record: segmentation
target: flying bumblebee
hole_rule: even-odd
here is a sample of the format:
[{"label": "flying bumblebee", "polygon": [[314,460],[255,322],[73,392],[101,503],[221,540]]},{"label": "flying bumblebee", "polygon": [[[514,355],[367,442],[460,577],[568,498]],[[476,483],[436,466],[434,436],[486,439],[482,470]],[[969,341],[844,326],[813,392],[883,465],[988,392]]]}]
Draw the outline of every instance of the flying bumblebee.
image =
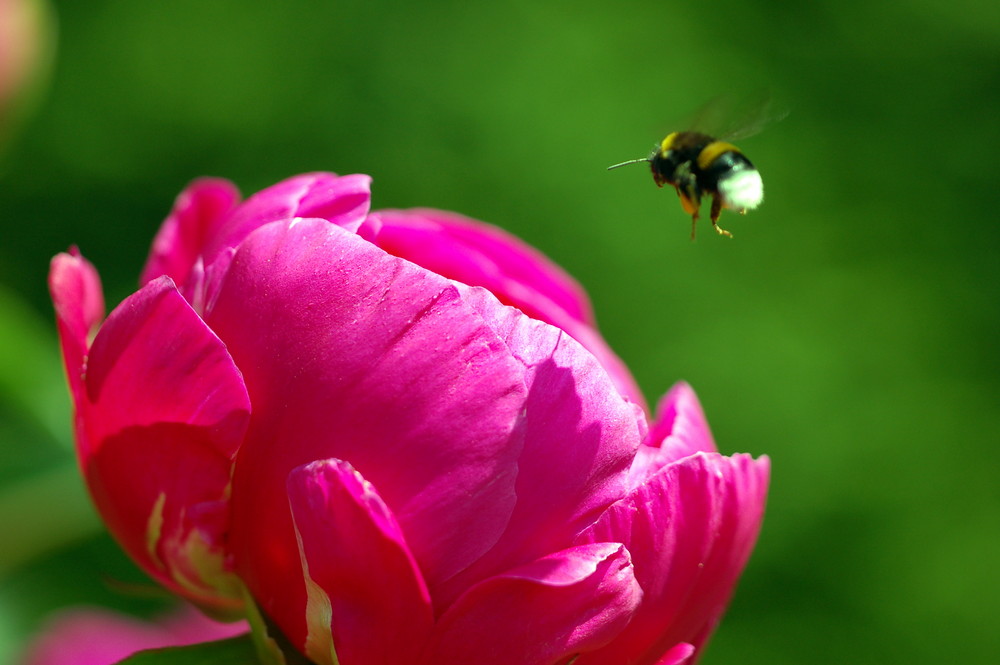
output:
[{"label": "flying bumblebee", "polygon": [[[742,214],[759,206],[763,200],[763,185],[760,173],[740,149],[726,140],[753,135],[769,122],[780,119],[785,114],[771,112],[769,97],[765,98],[737,126],[717,136],[695,129],[669,133],[648,157],[630,160],[610,166],[609,170],[629,164],[648,162],[657,186],[668,184],[676,188],[683,210],[692,216],[691,239],[695,239],[697,221],[702,197],[706,195],[712,198],[710,217],[714,229],[721,235],[732,237],[731,233],[717,224],[723,208],[734,210]],[[700,110],[695,126],[702,126],[710,116],[718,115],[721,102],[728,102],[728,98],[719,98],[711,102]]]}]

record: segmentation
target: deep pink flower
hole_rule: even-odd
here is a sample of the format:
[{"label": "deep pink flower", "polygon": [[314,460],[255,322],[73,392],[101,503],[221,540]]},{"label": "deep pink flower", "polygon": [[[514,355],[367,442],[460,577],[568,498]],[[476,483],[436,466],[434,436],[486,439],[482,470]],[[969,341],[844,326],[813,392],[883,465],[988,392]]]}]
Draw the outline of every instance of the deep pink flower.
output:
[{"label": "deep pink flower", "polygon": [[631,376],[597,334],[587,299],[575,281],[534,250],[495,228],[447,213],[429,210],[369,212],[368,177],[312,174],[286,180],[241,202],[227,181],[200,180],[182,194],[156,239],[139,289],[101,322],[103,308],[96,271],[76,252],[54,258],[50,281],[74,403],[81,465],[104,521],[133,557],[166,586],[215,611],[240,611],[241,585],[299,648],[317,663],[350,665],[479,663],[560,664],[662,664],[691,662],[719,619],[760,527],[768,477],[768,459],[719,456],[692,390],[681,383],[664,398],[651,428]]},{"label": "deep pink flower", "polygon": [[26,665],[111,665],[141,650],[193,644],[227,638],[247,632],[248,628],[245,622],[224,624],[211,620],[192,607],[186,606],[164,615],[153,621],[143,621],[105,609],[93,608],[76,608],[64,611],[52,617],[29,647],[22,662]]}]

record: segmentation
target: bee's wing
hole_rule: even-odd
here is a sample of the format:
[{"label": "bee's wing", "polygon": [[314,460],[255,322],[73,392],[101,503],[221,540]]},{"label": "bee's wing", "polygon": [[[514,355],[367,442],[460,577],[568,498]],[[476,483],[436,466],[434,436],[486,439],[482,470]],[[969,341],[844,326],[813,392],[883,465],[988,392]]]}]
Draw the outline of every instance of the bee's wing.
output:
[{"label": "bee's wing", "polygon": [[724,94],[712,99],[698,110],[692,120],[690,128],[721,140],[736,140],[754,135],[773,122],[777,122],[788,115],[788,110],[775,104],[770,90],[764,90],[744,98],[738,98],[730,94]]}]

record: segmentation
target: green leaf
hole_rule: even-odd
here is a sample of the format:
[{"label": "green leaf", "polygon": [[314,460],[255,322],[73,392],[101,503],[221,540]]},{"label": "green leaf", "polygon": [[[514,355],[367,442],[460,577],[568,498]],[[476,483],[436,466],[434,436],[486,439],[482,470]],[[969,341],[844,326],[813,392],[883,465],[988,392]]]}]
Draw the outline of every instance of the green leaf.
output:
[{"label": "green leaf", "polygon": [[72,449],[69,425],[70,402],[60,361],[59,346],[56,338],[54,325],[40,316],[15,292],[0,284],[0,398],[28,420],[38,424],[56,440],[64,444],[67,450]]},{"label": "green leaf", "polygon": [[99,532],[102,527],[87,494],[79,471],[75,464],[68,463],[8,484],[0,484],[0,524],[4,525],[6,542],[0,552],[0,581],[27,562]]},{"label": "green leaf", "polygon": [[248,634],[233,638],[181,647],[174,647],[148,650],[140,652],[120,662],[119,665],[255,665],[259,663],[253,643]]}]

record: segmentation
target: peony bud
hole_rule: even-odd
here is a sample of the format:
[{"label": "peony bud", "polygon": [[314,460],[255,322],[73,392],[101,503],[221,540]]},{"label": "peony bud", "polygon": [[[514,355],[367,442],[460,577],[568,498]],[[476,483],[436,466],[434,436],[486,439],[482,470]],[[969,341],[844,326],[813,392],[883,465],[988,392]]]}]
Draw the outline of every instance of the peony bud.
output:
[{"label": "peony bud", "polygon": [[303,654],[320,665],[511,663],[547,665],[690,662],[719,619],[754,543],[761,523],[769,472],[768,460],[718,454],[692,389],[681,383],[665,397],[651,428],[634,380],[596,331],[589,303],[578,284],[534,249],[489,225],[435,210],[369,212],[368,177],[312,174],[291,178],[242,201],[226,180],[199,180],[182,194],[155,241],[138,290],[104,319],[97,273],[76,251],[54,258],[50,282],[76,414],[77,448],[89,488],[112,533],[139,564],[170,589],[217,613],[240,612],[244,586],[259,608]]}]

